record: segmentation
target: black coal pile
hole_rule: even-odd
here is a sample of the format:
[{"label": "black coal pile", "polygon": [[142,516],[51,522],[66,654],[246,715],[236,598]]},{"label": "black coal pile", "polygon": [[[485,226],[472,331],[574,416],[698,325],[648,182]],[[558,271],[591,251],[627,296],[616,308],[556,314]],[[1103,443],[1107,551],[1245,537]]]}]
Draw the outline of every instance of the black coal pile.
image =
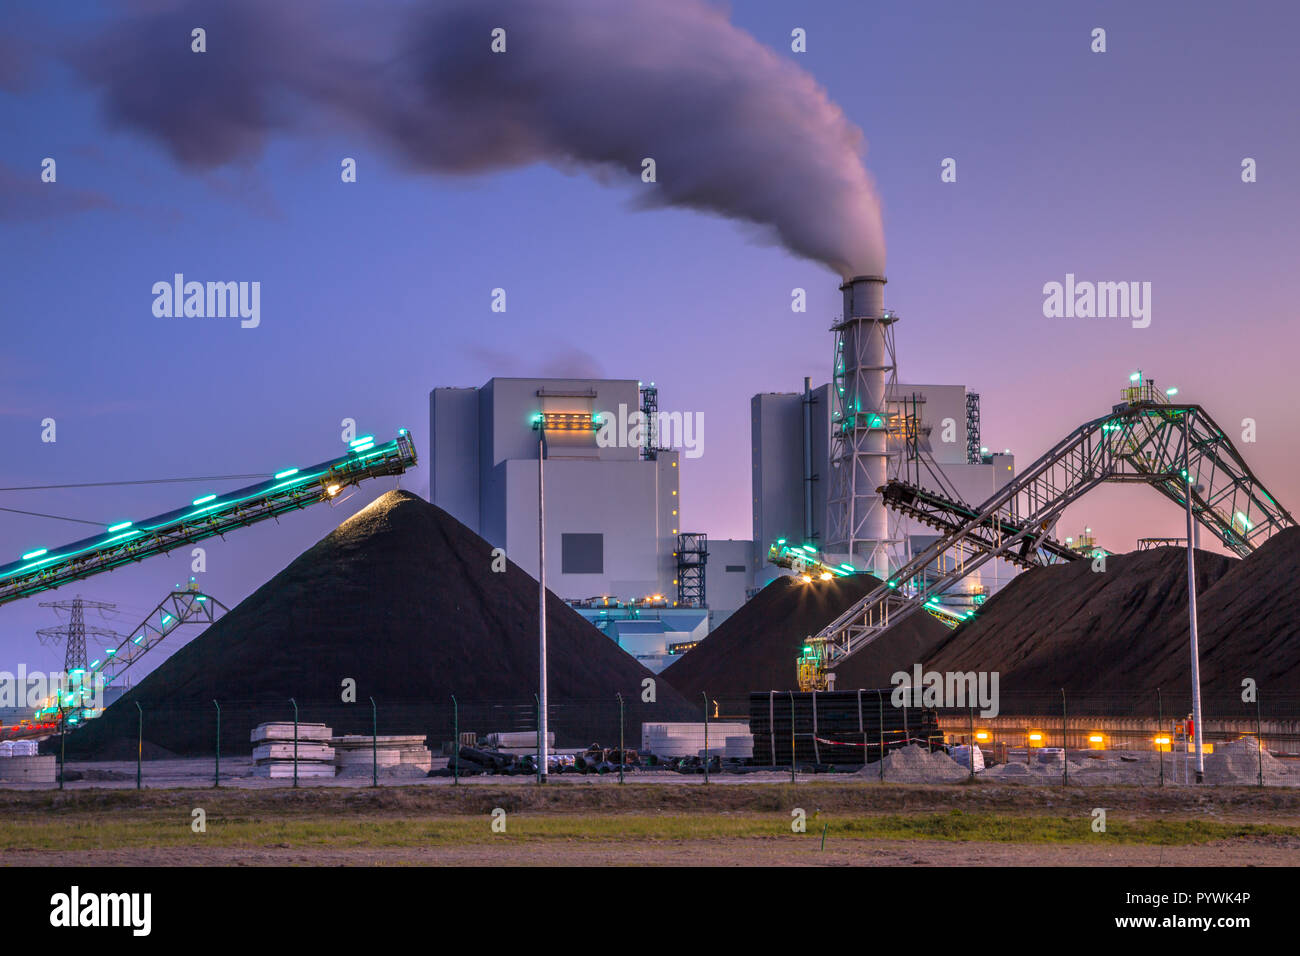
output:
[{"label": "black coal pile", "polygon": [[[165,662],[97,719],[67,737],[68,755],[107,753],[136,740],[138,701],[143,709],[145,741],[177,754],[211,754],[215,748],[216,701],[220,702],[223,752],[248,753],[250,729],[263,721],[293,719],[291,697],[298,702],[301,720],[327,723],[338,734],[371,732],[371,696],[377,703],[379,734],[427,733],[436,744],[453,738],[452,694],[458,699],[458,730],[480,733],[536,729],[538,584],[511,562],[502,573],[492,572],[492,546],[439,508],[408,492],[389,492],[337,528]],[[618,692],[624,696],[629,737],[638,736],[640,721],[698,720],[698,713],[660,680],[655,703],[642,702],[642,680],[654,676],[554,595],[548,596],[549,722],[558,746],[585,746],[595,740],[618,741]],[[355,703],[342,701],[348,682],[355,682]]]},{"label": "black coal pile", "polygon": [[[778,577],[725,621],[700,644],[669,666],[661,675],[688,700],[693,701],[705,692],[712,698],[746,698],[752,691],[797,690],[796,663],[802,644],[881,583],[867,573],[827,581],[806,583],[789,576]],[[915,614],[836,668],[836,689],[891,687],[890,676],[897,671],[911,672],[948,635],[948,628],[924,612]]]},{"label": "black coal pile", "polygon": [[[1207,589],[1198,591],[1198,632],[1203,687],[1240,698],[1242,680],[1250,678],[1259,689],[1263,703],[1280,695],[1300,695],[1300,547],[1300,528],[1291,528],[1276,534],[1245,559],[1233,562],[1229,570]],[[1187,659],[1189,627],[1186,613],[1169,620],[1161,638],[1183,649],[1182,659]],[[1155,680],[1189,688],[1188,670],[1176,656],[1155,670]]]},{"label": "black coal pile", "polygon": [[[1185,706],[1190,694],[1186,552],[1179,547],[1108,556],[1104,571],[1095,571],[1087,561],[1034,569],[1019,576],[986,604],[977,618],[961,626],[928,658],[928,667],[937,671],[998,670],[1003,700],[1020,695],[1057,695],[1063,687],[1070,696],[1112,700],[1117,710],[1154,711],[1157,686],[1172,708]],[[1224,715],[1240,711],[1242,680],[1250,677],[1259,686],[1264,706],[1300,696],[1300,595],[1294,586],[1300,571],[1300,528],[1279,533],[1244,560],[1198,550],[1196,557],[1202,695]]]}]

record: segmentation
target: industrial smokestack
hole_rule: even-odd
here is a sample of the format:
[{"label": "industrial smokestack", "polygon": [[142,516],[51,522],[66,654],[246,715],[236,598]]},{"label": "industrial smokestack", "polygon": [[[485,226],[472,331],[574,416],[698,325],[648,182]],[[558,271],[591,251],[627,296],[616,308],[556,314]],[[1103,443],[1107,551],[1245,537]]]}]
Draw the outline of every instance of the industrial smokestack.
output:
[{"label": "industrial smokestack", "polygon": [[[256,157],[275,133],[313,128],[331,135],[358,130],[415,172],[468,175],[545,163],[569,173],[578,168],[604,183],[625,183],[638,206],[690,208],[745,222],[796,255],[825,264],[844,277],[883,270],[885,253],[879,202],[865,168],[863,135],[808,73],[729,22],[726,11],[704,0],[656,0],[651,4],[597,0],[443,0],[429,5],[365,5],[326,0],[227,0],[218,6],[199,0],[155,0],[111,21],[99,36],[66,53],[70,65],[101,90],[107,119],[159,141],[179,163],[202,170]],[[185,39],[199,23],[207,29],[208,50],[196,57]],[[647,180],[646,160],[654,160],[654,177]]]},{"label": "industrial smokestack", "polygon": [[828,505],[829,548],[833,553],[846,555],[855,568],[868,570],[882,578],[888,577],[896,543],[891,536],[889,515],[879,491],[889,479],[888,394],[896,375],[892,327],[895,320],[883,307],[884,276],[859,274],[842,284],[843,318],[834,327],[837,337],[834,378],[837,403],[831,447],[832,481]]},{"label": "industrial smokestack", "polygon": [[878,317],[884,312],[883,303],[884,289],[887,279],[878,275],[858,275],[839,286],[843,296],[843,314],[845,318],[854,317]]}]

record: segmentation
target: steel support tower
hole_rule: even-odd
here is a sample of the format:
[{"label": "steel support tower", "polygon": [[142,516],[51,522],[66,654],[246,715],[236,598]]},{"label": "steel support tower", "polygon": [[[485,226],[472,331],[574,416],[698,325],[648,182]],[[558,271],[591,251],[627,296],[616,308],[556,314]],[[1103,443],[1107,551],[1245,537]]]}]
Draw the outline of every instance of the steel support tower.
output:
[{"label": "steel support tower", "polygon": [[967,392],[966,397],[967,449],[967,463],[972,464],[981,464],[983,459],[981,448],[980,405],[980,394],[972,392]]},{"label": "steel support tower", "polygon": [[885,507],[879,491],[897,471],[898,450],[891,448],[889,399],[897,384],[893,327],[897,316],[883,308],[883,290],[886,280],[879,276],[858,276],[842,284],[843,316],[832,328],[835,333],[834,383],[836,404],[832,422],[826,551],[846,557],[857,569],[870,571],[883,578],[900,562],[898,525]]},{"label": "steel support tower", "polygon": [[[70,600],[50,602],[41,602],[40,606],[69,611],[69,620],[67,626],[40,629],[37,633],[42,643],[48,645],[65,644],[64,674],[83,672],[87,669],[86,635],[87,629],[84,619],[84,610],[87,606],[101,611],[116,609],[115,604],[85,600],[78,596]],[[89,630],[92,635],[114,639],[119,636],[113,631],[92,626]]]},{"label": "steel support tower", "polygon": [[[63,700],[54,699],[37,709],[35,720],[58,720],[61,713],[71,727],[97,715],[87,704],[87,698],[97,680],[102,682],[104,688],[119,686],[126,671],[147,653],[180,627],[189,624],[210,625],[229,610],[223,603],[200,589],[194,578],[184,587],[177,587],[159,602],[143,621],[124,636],[109,631],[91,630],[98,635],[118,642],[87,663],[83,663],[84,677],[72,684],[70,693],[62,696]],[[116,605],[102,605],[109,609]]]},{"label": "steel support tower", "polygon": [[680,533],[677,538],[677,575],[677,606],[682,607],[692,607],[701,608],[707,606],[705,579],[705,571],[708,553],[707,546],[707,535],[703,533]]},{"label": "steel support tower", "polygon": [[642,443],[640,451],[641,460],[657,460],[658,446],[658,407],[657,388],[652,382],[648,387],[639,383],[640,401],[640,410],[643,416]]}]

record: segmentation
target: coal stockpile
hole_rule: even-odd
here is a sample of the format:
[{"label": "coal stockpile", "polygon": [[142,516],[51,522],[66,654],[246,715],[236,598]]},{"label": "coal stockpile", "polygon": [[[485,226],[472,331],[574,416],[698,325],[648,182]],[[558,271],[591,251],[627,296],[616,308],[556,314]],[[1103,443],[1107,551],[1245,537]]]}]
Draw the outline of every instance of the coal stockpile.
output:
[{"label": "coal stockpile", "polygon": [[[1018,576],[986,604],[976,618],[960,627],[928,658],[927,667],[939,671],[999,671],[1003,712],[1022,708],[1016,698],[1054,697],[1058,708],[1061,689],[1101,711],[1155,713],[1157,687],[1171,708],[1187,706],[1191,688],[1185,549],[1160,548],[1109,556],[1102,572],[1086,561],[1035,569]],[[1249,676],[1259,684],[1264,713],[1271,703],[1293,709],[1300,694],[1300,597],[1294,588],[1300,568],[1300,528],[1277,534],[1244,560],[1198,550],[1196,560],[1202,693],[1209,713],[1236,714],[1241,708],[1241,681]]]},{"label": "coal stockpile", "polygon": [[909,742],[937,746],[943,742],[935,710],[916,707],[896,707],[890,702],[891,688],[882,690],[776,693],[755,693],[750,695],[750,728],[753,738],[753,762],[788,767],[793,759],[797,766],[859,766],[879,759],[882,751],[886,753],[908,746]]},{"label": "coal stockpile", "polygon": [[[797,690],[796,663],[802,644],[881,583],[875,576],[862,574],[823,582],[806,583],[789,576],[778,577],[719,626],[702,643],[669,666],[661,676],[689,701],[705,693],[713,697],[742,697],[756,691]],[[837,688],[890,687],[892,673],[912,670],[948,635],[948,629],[928,614],[918,612],[836,668]]]},{"label": "coal stockpile", "polygon": [[[293,719],[289,697],[299,702],[301,720],[327,723],[336,734],[371,733],[371,695],[376,699],[380,734],[429,734],[434,742],[452,739],[452,694],[458,698],[460,730],[481,733],[536,730],[538,584],[514,564],[493,573],[492,546],[445,512],[411,493],[389,492],[346,521],[165,662],[96,719],[67,737],[68,755],[91,756],[129,742],[134,755],[139,702],[143,709],[145,741],[176,754],[211,754],[215,748],[215,700],[220,701],[223,751],[246,754],[251,728],[262,721]],[[617,692],[626,700],[626,727],[638,728],[641,721],[695,720],[699,714],[660,680],[655,703],[642,703],[642,680],[653,675],[552,594],[548,599],[549,714],[558,747],[619,740]],[[345,681],[355,681],[355,704],[341,701]]]},{"label": "coal stockpile", "polygon": [[[1300,548],[1300,528],[1290,528],[1276,534],[1246,558],[1232,563],[1228,571],[1206,590],[1198,591],[1198,631],[1203,688],[1240,698],[1242,680],[1249,677],[1258,686],[1263,703],[1288,693],[1294,699],[1300,698]],[[1190,687],[1188,669],[1179,665],[1183,662],[1176,657],[1162,661],[1153,676],[1167,686]],[[1187,658],[1189,627],[1186,613],[1167,621],[1160,639],[1184,650],[1182,657]]]}]

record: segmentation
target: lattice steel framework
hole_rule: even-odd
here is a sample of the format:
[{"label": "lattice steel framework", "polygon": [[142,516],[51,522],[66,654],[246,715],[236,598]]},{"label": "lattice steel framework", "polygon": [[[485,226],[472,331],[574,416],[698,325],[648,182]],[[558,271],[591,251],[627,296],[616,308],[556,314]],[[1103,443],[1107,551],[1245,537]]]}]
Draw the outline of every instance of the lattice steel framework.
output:
[{"label": "lattice steel framework", "polygon": [[652,383],[648,386],[640,385],[640,410],[643,416],[642,444],[639,453],[642,460],[657,460],[659,448],[658,423],[658,402],[657,387]]},{"label": "lattice steel framework", "polygon": [[84,618],[84,609],[88,607],[102,611],[116,609],[116,604],[86,600],[79,596],[70,600],[40,603],[40,607],[47,607],[69,611],[69,620],[66,626],[39,629],[37,635],[42,644],[51,645],[64,644],[65,650],[64,674],[70,674],[86,671],[87,665],[86,634],[114,639],[118,636],[113,631],[93,626],[87,628]]},{"label": "lattice steel framework", "polygon": [[[831,669],[993,557],[1030,562],[1037,550],[1065,558],[1051,534],[1065,507],[1103,482],[1144,482],[1181,507],[1185,507],[1189,490],[1194,518],[1233,552],[1244,557],[1279,530],[1294,526],[1295,520],[1266,490],[1224,432],[1198,404],[1169,404],[1150,381],[1124,390],[1124,400],[1110,414],[1081,425],[970,514],[962,516],[954,529],[899,568],[883,583],[810,640],[826,671]],[[947,552],[965,553],[948,573],[930,578],[924,572]]]},{"label": "lattice steel framework", "polygon": [[705,574],[708,553],[707,546],[707,533],[680,533],[677,538],[677,563],[676,567],[677,587],[677,606],[698,608],[707,606]]},{"label": "lattice steel framework", "polygon": [[394,440],[378,446],[370,436],[354,441],[346,455],[307,468],[286,470],[263,482],[221,495],[211,495],[195,500],[190,506],[137,522],[122,522],[103,534],[54,549],[42,549],[0,568],[0,605],[193,543],[321,502],[333,501],[343,488],[373,477],[401,474],[416,464],[416,452],[410,435],[404,428]]},{"label": "lattice steel framework", "polygon": [[[926,402],[923,396],[914,394],[907,397],[891,400],[890,437],[893,447],[901,447],[903,452],[886,485],[879,490],[883,498],[888,487],[893,484],[909,484],[918,486],[929,483],[955,504],[964,503],[961,495],[930,452],[932,427],[924,423],[924,414],[920,407]],[[905,550],[907,538],[900,530],[895,535],[902,540],[898,553]],[[884,499],[885,506],[891,509],[891,516],[898,510],[888,499]],[[894,515],[890,528],[900,529],[901,523]],[[899,566],[905,559],[899,558],[891,566]]]},{"label": "lattice steel framework", "polygon": [[898,317],[881,306],[881,293],[885,280],[879,277],[858,277],[844,284],[844,315],[832,328],[836,339],[832,381],[835,391],[830,453],[830,485],[828,491],[826,548],[829,553],[846,555],[855,567],[882,574],[899,561],[902,540],[897,521],[885,507],[878,491],[890,477],[897,477],[902,451],[902,436],[890,441],[890,398],[898,387],[893,327]]},{"label": "lattice steel framework", "polygon": [[972,392],[967,392],[966,397],[967,451],[967,463],[972,464],[982,464],[980,416],[980,394]]},{"label": "lattice steel framework", "polygon": [[[949,535],[959,532],[969,522],[974,522],[964,537],[975,548],[986,550],[996,547],[999,540],[1013,536],[1023,529],[999,515],[992,515],[979,522],[980,509],[949,496],[907,482],[895,480],[886,485],[883,495],[886,506],[916,521]],[[1082,559],[1086,556],[1079,551],[1050,537],[1042,536],[1034,539],[1034,547],[1023,554],[1019,550],[1002,554],[1003,559],[1020,567],[1027,568]]]},{"label": "lattice steel framework", "polygon": [[[114,686],[129,668],[181,626],[194,623],[209,625],[229,609],[220,601],[198,589],[192,581],[189,586],[172,590],[125,638],[110,631],[104,634],[121,641],[86,664],[85,676],[63,702],[65,716],[70,709],[73,713],[69,722],[74,723],[92,714],[88,711],[80,714],[87,693],[93,693],[95,679],[102,677],[105,687]],[[38,720],[59,715],[58,701],[38,711],[34,718]]]},{"label": "lattice steel framework", "polygon": [[1188,542],[1186,538],[1168,537],[1146,537],[1137,539],[1137,551],[1145,551],[1165,547],[1171,547],[1186,548]]}]

